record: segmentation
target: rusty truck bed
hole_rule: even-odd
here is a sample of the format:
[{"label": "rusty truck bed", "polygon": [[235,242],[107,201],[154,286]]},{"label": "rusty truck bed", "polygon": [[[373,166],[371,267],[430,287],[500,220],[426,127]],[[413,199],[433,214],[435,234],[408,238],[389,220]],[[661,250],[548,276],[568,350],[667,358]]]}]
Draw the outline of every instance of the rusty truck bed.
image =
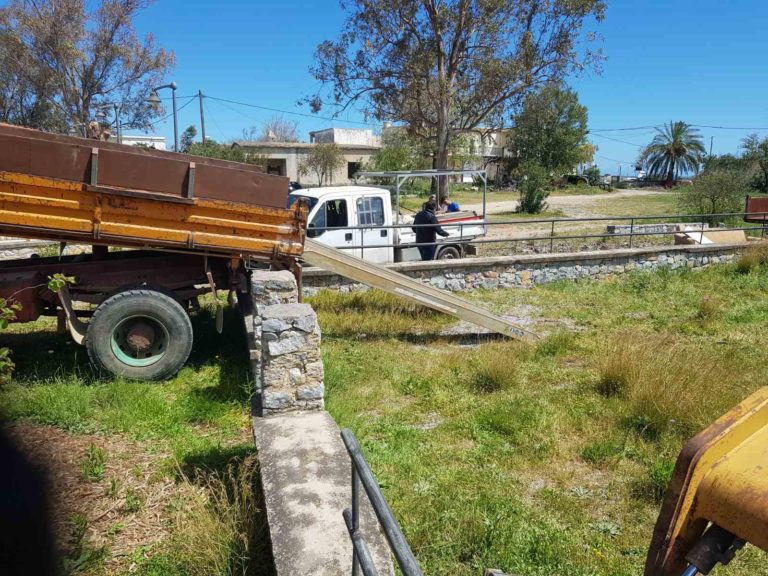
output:
[{"label": "rusty truck bed", "polygon": [[286,209],[288,182],[286,178],[266,174],[249,165],[55,135],[0,124],[0,235],[154,249],[167,249],[229,257],[247,257],[264,261],[293,260],[303,252],[306,209],[302,206]]}]

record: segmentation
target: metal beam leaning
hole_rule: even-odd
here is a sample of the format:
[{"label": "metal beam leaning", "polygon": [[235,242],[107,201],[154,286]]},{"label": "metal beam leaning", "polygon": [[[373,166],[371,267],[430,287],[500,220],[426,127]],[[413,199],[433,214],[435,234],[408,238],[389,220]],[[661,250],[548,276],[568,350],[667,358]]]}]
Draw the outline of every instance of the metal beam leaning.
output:
[{"label": "metal beam leaning", "polygon": [[368,262],[307,238],[305,242],[303,259],[310,264],[336,273],[345,277],[405,298],[436,310],[510,337],[527,340],[539,340],[539,335],[504,319],[481,307],[470,303],[445,291],[427,285],[381,266]]}]

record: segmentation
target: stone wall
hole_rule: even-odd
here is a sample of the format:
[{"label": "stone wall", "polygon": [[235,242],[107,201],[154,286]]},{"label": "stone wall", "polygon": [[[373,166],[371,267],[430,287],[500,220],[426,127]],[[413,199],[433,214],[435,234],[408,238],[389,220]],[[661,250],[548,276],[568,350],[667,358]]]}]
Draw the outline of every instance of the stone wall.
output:
[{"label": "stone wall", "polygon": [[320,332],[315,313],[309,305],[297,303],[298,293],[295,279],[292,273],[287,271],[275,272],[258,270],[251,273],[250,295],[241,295],[246,301],[243,308],[252,374],[255,386],[253,409],[254,415],[263,416],[297,410],[322,410],[324,406],[324,373],[320,353]]},{"label": "stone wall", "polygon": [[[519,287],[564,280],[574,280],[588,278],[599,279],[638,270],[654,270],[665,267],[675,269],[683,267],[694,268],[730,261],[745,246],[741,245],[697,245],[693,246],[671,246],[559,254],[544,254],[422,262],[408,262],[389,265],[391,269],[441,289],[457,291]],[[322,269],[304,269],[303,282],[303,292],[309,296],[324,288],[348,292],[368,288]]]}]

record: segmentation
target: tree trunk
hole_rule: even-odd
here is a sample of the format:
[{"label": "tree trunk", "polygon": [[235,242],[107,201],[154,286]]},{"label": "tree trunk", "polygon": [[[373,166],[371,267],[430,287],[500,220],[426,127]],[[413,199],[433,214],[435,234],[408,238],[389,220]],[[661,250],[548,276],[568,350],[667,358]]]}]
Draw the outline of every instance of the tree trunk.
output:
[{"label": "tree trunk", "polygon": [[[450,137],[447,125],[438,126],[437,147],[433,162],[433,167],[437,170],[448,170]],[[448,196],[448,186],[449,176],[437,177],[437,184],[432,186],[436,197],[437,206],[439,207],[441,199]],[[443,124],[447,124],[447,120]]]}]

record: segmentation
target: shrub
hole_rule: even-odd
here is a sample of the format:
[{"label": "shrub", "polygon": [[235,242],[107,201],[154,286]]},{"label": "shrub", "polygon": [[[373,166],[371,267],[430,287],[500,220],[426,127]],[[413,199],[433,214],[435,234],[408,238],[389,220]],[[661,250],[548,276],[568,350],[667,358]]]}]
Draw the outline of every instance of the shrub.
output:
[{"label": "shrub", "polygon": [[545,210],[547,206],[546,199],[549,195],[547,188],[551,181],[551,177],[544,168],[537,164],[530,162],[525,162],[517,170],[516,178],[519,180],[520,198],[520,203],[518,208],[518,212],[533,214],[539,213]]},{"label": "shrub", "polygon": [[759,243],[748,247],[743,250],[736,263],[736,268],[738,272],[746,274],[762,266],[768,264],[768,243]]},{"label": "shrub", "polygon": [[[745,199],[748,192],[749,184],[748,175],[742,172],[723,170],[711,170],[703,173],[696,177],[692,186],[684,187],[681,193],[679,202],[682,210],[692,214],[710,214],[736,212],[743,211]],[[711,225],[715,225],[722,221],[723,217],[714,216],[703,219]]]}]

